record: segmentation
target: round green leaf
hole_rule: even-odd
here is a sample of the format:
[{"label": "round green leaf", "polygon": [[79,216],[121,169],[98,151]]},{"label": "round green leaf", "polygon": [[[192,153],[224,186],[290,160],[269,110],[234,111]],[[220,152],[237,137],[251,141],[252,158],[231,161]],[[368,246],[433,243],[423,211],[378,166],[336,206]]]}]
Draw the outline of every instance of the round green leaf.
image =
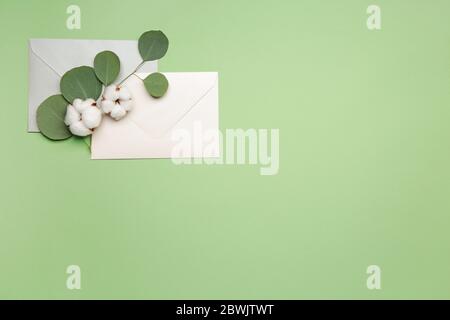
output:
[{"label": "round green leaf", "polygon": [[150,61],[157,60],[163,57],[166,53],[168,49],[169,44],[169,40],[162,31],[148,31],[141,35],[138,41],[138,48],[141,56],[144,61]]},{"label": "round green leaf", "polygon": [[60,86],[61,92],[65,99],[71,103],[72,103],[74,99],[79,98],[84,100],[90,98],[97,100],[101,93],[102,89],[102,84],[97,77],[93,68],[85,66],[81,66],[70,70],[64,74],[60,82]]},{"label": "round green leaf", "polygon": [[153,73],[146,77],[147,78],[143,81],[146,89],[150,95],[156,98],[159,98],[163,96],[166,92],[168,88],[169,84],[167,78],[161,73]]},{"label": "round green leaf", "polygon": [[52,140],[63,140],[73,136],[69,130],[65,124],[64,120],[66,113],[68,103],[67,102],[62,95],[53,95],[48,98],[38,107],[37,112],[37,124],[40,131],[44,136]]},{"label": "round green leaf", "polygon": [[120,61],[118,57],[114,52],[108,51],[103,51],[96,55],[94,62],[94,69],[95,73],[98,78],[106,87],[115,81],[120,71]]}]

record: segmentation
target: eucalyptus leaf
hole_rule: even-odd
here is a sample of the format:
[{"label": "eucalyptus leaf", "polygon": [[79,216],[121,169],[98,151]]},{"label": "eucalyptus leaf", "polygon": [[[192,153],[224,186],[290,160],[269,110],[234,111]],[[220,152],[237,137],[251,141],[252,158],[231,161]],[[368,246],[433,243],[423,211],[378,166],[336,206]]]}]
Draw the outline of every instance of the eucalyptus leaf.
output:
[{"label": "eucalyptus leaf", "polygon": [[94,60],[94,70],[97,77],[105,86],[107,86],[114,82],[119,74],[120,70],[120,61],[118,56],[114,52],[110,51],[104,51],[97,54]]},{"label": "eucalyptus leaf", "polygon": [[62,95],[53,95],[48,98],[38,107],[37,112],[37,124],[40,131],[44,136],[52,140],[64,140],[72,136],[72,134],[64,122],[66,112],[68,103],[67,102]]},{"label": "eucalyptus leaf", "polygon": [[144,79],[144,85],[147,91],[151,96],[155,98],[159,98],[163,96],[166,92],[168,88],[169,84],[167,78],[161,73],[156,72],[151,74]]},{"label": "eucalyptus leaf", "polygon": [[157,60],[163,57],[166,53],[168,49],[169,44],[169,40],[162,31],[158,31],[152,30],[154,31],[148,31],[141,35],[138,41],[138,48],[143,61],[152,61]]},{"label": "eucalyptus leaf", "polygon": [[70,70],[64,74],[60,82],[60,86],[61,92],[65,99],[71,103],[72,103],[74,99],[79,98],[84,100],[90,98],[97,100],[101,93],[102,89],[102,84],[97,77],[93,68],[86,66],[81,66]]}]

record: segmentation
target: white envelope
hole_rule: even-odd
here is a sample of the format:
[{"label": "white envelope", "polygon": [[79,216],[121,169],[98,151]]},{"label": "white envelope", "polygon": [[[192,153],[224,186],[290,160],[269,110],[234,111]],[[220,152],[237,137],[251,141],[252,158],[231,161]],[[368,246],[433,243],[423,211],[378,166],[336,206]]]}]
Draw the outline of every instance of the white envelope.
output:
[{"label": "white envelope", "polygon": [[[147,158],[206,158],[219,156],[219,133],[218,72],[201,72],[199,73],[164,73],[169,82],[169,88],[165,95],[158,99],[152,98],[147,92],[142,81],[149,73],[140,73],[126,81],[125,85],[130,89],[134,103],[133,108],[122,120],[118,121],[113,120],[109,117],[104,117],[100,127],[94,131],[91,144],[91,159],[124,159]],[[192,138],[192,148],[187,148],[178,155],[173,153],[175,147],[179,146],[181,141],[173,138],[186,135]]]},{"label": "white envelope", "polygon": [[[28,132],[39,132],[36,121],[36,111],[39,105],[47,98],[52,95],[60,93],[60,79],[64,73],[75,67],[84,66],[93,66],[93,62],[96,54],[107,49],[114,52],[120,57],[121,69],[118,79],[122,79],[133,71],[142,60],[139,54],[137,41],[123,40],[86,40],[64,39],[29,39],[29,95]],[[157,71],[157,61],[145,63],[140,70],[143,72],[153,72]]]}]

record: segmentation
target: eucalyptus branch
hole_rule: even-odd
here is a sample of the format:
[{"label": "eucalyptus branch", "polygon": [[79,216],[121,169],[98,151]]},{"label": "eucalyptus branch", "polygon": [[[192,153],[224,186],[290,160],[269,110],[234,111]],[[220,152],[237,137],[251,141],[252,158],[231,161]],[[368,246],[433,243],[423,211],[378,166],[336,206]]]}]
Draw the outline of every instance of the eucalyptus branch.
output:
[{"label": "eucalyptus branch", "polygon": [[125,81],[139,70],[145,63],[145,61],[142,61],[135,69],[132,73],[125,77],[118,85],[118,86],[122,85]]}]

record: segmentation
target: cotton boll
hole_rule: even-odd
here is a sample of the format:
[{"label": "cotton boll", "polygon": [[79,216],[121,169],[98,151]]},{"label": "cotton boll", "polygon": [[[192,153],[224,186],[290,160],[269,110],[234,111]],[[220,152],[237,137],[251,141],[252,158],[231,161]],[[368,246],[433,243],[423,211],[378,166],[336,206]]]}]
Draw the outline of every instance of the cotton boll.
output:
[{"label": "cotton boll", "polygon": [[128,112],[129,111],[132,109],[133,105],[133,101],[131,100],[119,100],[119,104],[123,107],[124,110]]},{"label": "cotton boll", "polygon": [[81,102],[82,103],[77,103],[77,107],[75,107],[79,113],[83,113],[83,111],[90,107],[94,104],[95,104],[95,100],[93,99],[87,99]]},{"label": "cotton boll", "polygon": [[104,99],[112,101],[115,101],[119,99],[119,91],[116,89],[118,89],[116,85],[111,85],[107,87],[106,87],[103,94]]},{"label": "cotton boll", "polygon": [[116,104],[111,112],[111,117],[116,120],[120,120],[121,119],[126,115],[126,111],[120,104]]},{"label": "cotton boll", "polygon": [[120,87],[119,94],[119,99],[122,100],[130,100],[131,98],[131,94],[128,88],[126,87]]},{"label": "cotton boll", "polygon": [[96,106],[96,101],[94,99],[90,98],[89,98],[85,100],[82,105],[82,111],[81,113],[85,111],[88,108],[94,106]]},{"label": "cotton boll", "polygon": [[106,87],[103,93],[103,99],[99,103],[100,106],[103,112],[110,115],[113,119],[118,120],[122,119],[131,109],[133,104],[131,100],[131,93],[127,87],[119,87],[115,85],[111,85]]},{"label": "cotton boll", "polygon": [[82,121],[78,121],[73,123],[72,123],[69,128],[69,129],[72,133],[73,134],[77,136],[81,136],[83,137],[92,134],[92,131],[84,125]]},{"label": "cotton boll", "polygon": [[77,98],[75,99],[74,100],[72,104],[75,109],[80,113],[81,113],[83,101],[82,99]]},{"label": "cotton boll", "polygon": [[92,129],[96,128],[100,125],[102,118],[102,114],[100,110],[96,107],[95,106],[91,106],[84,110],[82,114],[82,121],[85,126],[90,129]]},{"label": "cotton boll", "polygon": [[98,108],[94,99],[88,99],[84,100],[78,99],[73,100],[73,105],[68,105],[65,120],[65,124],[69,126],[69,130],[75,135],[84,137],[92,134],[92,130],[100,125],[102,118],[102,113],[99,108]]},{"label": "cotton boll", "polygon": [[99,103],[100,106],[103,112],[106,114],[110,113],[114,107],[115,106],[115,102],[110,100],[101,100]]},{"label": "cotton boll", "polygon": [[80,121],[80,113],[76,110],[74,106],[70,105],[68,105],[64,122],[68,126],[75,122]]}]

